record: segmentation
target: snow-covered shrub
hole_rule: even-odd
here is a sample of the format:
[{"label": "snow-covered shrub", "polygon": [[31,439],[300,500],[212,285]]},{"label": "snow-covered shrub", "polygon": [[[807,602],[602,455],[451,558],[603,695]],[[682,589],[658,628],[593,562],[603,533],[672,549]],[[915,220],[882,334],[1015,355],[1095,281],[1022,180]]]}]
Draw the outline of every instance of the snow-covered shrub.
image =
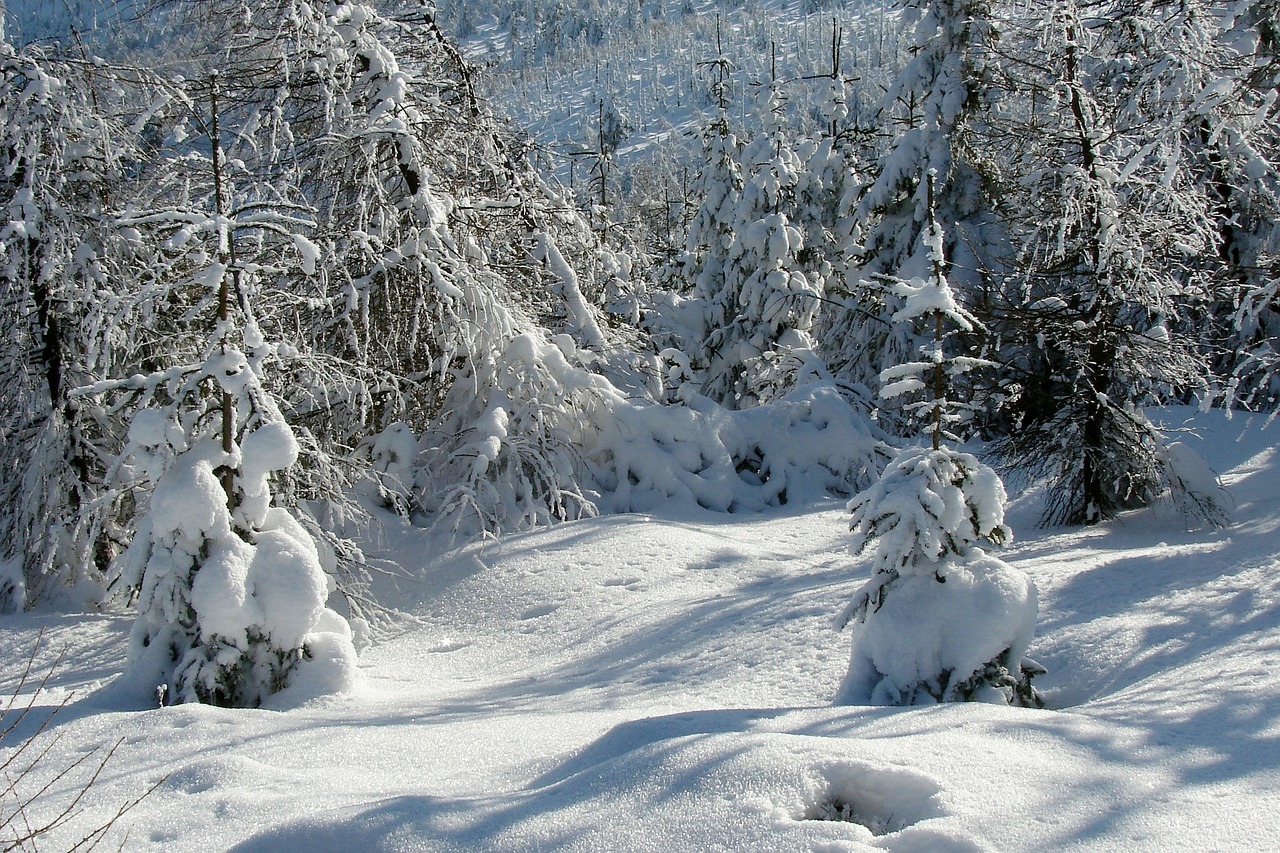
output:
[{"label": "snow-covered shrub", "polygon": [[850,668],[836,700],[847,704],[915,704],[946,701],[977,700],[1030,704],[1037,702],[1029,680],[1038,668],[1022,659],[1033,633],[1037,607],[1036,589],[1028,576],[984,552],[983,546],[1004,544],[1011,534],[1003,519],[1005,492],[997,474],[971,455],[953,450],[909,447],[899,453],[876,484],[850,501],[857,553],[875,543],[872,578],[857,592],[845,618],[852,625],[853,647]]},{"label": "snow-covered shrub", "polygon": [[[296,673],[319,667],[327,672],[306,677],[342,690],[351,687],[355,672],[351,632],[345,620],[325,607],[332,588],[318,544],[287,509],[272,505],[270,476],[296,463],[299,444],[256,378],[250,359],[234,348],[217,345],[202,365],[135,380],[153,386],[152,396],[171,399],[167,405],[144,408],[133,417],[123,464],[152,485],[136,535],[119,562],[120,579],[127,588],[138,590],[138,617],[131,635],[128,682],[139,690],[156,689],[162,701],[253,707],[292,684]],[[205,416],[208,390],[230,402],[230,422]]]},{"label": "snow-covered shrub", "polygon": [[676,501],[718,511],[754,511],[791,502],[802,503],[831,495],[849,495],[873,480],[886,459],[882,434],[853,407],[833,382],[822,381],[803,384],[785,396],[742,410],[728,410],[708,398],[688,393],[683,405],[665,406],[613,397],[607,416],[596,423],[597,436],[587,449],[601,493],[599,503],[617,511],[645,511]]},{"label": "snow-covered shrub", "polygon": [[495,362],[479,366],[485,371],[475,387],[457,386],[446,405],[457,399],[456,415],[426,433],[418,478],[419,506],[458,534],[471,535],[521,529],[595,514],[595,505],[581,492],[584,469],[580,460],[605,397],[617,394],[605,379],[569,361],[581,355],[567,334],[548,341],[531,331],[513,338]]},{"label": "snow-covered shrub", "polygon": [[[156,686],[167,702],[198,702],[237,707],[254,707],[291,684],[308,666],[338,670],[327,678],[333,688],[348,689],[354,676],[354,650],[346,621],[325,607],[330,588],[315,541],[286,509],[271,506],[267,476],[294,463],[298,446],[287,426],[276,421],[263,423],[244,437],[237,457],[228,458],[217,439],[204,436],[171,457],[155,483],[148,509],[133,544],[124,556],[125,580],[139,587],[138,618],[131,636],[129,679],[139,687]],[[147,408],[135,420],[131,438],[139,453],[176,451],[168,440],[182,437],[158,411]],[[218,469],[236,462],[239,505],[231,511]]]}]

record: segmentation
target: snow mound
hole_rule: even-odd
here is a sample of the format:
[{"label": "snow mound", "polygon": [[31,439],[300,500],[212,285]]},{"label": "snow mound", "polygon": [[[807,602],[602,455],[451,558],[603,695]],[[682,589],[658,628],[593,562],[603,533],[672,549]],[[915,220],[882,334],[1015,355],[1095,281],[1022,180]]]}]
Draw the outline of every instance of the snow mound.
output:
[{"label": "snow mound", "polygon": [[[963,561],[949,560],[937,565],[942,582],[934,577],[907,576],[901,579],[883,599],[872,618],[852,624],[853,650],[850,669],[837,700],[843,704],[908,704],[951,699],[992,660],[1002,659],[1017,667],[1033,634],[1037,608],[1036,589],[1027,575],[996,559],[984,556]],[[983,687],[971,698],[997,702],[1008,701],[999,691]]]},{"label": "snow mound", "polygon": [[[311,817],[261,834],[233,848],[238,853],[304,848],[317,853],[353,849],[401,853],[421,849],[422,838],[433,838],[432,850],[504,851],[535,850],[750,850],[795,851],[830,850],[950,851],[972,853],[985,848],[950,825],[943,830],[930,824],[948,816],[941,785],[923,774],[905,767],[880,765],[852,757],[858,743],[779,733],[712,732],[664,739],[636,747],[551,784],[513,793],[497,803],[492,798],[448,799],[426,796],[402,796]],[[854,804],[876,823],[876,831],[855,822],[814,820],[821,803],[834,795]]]}]

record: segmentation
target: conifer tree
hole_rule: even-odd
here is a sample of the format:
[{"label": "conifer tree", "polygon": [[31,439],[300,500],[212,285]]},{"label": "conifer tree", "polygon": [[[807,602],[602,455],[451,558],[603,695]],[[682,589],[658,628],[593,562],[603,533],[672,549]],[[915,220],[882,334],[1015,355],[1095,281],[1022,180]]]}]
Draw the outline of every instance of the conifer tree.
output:
[{"label": "conifer tree", "polygon": [[[197,304],[206,306],[210,334],[194,362],[95,386],[93,393],[124,392],[142,405],[129,427],[129,441],[118,464],[138,469],[152,486],[133,540],[119,562],[124,586],[138,591],[138,615],[130,645],[131,680],[145,688],[156,686],[161,702],[194,702],[252,708],[295,682],[298,669],[321,669],[305,675],[331,689],[349,687],[355,671],[352,632],[345,619],[325,607],[330,589],[318,544],[287,509],[273,505],[270,477],[298,461],[298,443],[261,378],[280,354],[281,347],[265,340],[256,320],[249,280],[262,274],[269,252],[246,258],[238,249],[237,222],[219,129],[217,76],[210,84],[209,168],[214,206],[202,220],[194,210],[150,217],[153,227],[177,229],[209,247],[188,257],[205,259],[194,269],[190,287],[207,290]],[[296,245],[279,224],[258,213],[258,245]]]},{"label": "conifer tree", "polygon": [[902,3],[904,24],[913,27],[909,57],[880,103],[875,120],[888,137],[868,168],[871,175],[854,212],[859,222],[860,242],[844,299],[846,307],[828,335],[831,362],[842,364],[842,376],[876,390],[880,370],[910,357],[920,341],[907,336],[907,328],[888,320],[903,306],[895,291],[897,277],[927,276],[929,262],[922,238],[926,221],[926,190],[922,177],[929,169],[936,175],[935,205],[941,218],[949,223],[947,264],[961,303],[980,303],[985,285],[982,270],[989,265],[995,227],[982,176],[976,133],[992,95],[989,79],[996,29],[987,0],[908,0]]},{"label": "conifer tree", "polygon": [[[811,331],[822,283],[817,271],[803,267],[804,232],[789,218],[795,207],[797,178],[803,165],[791,147],[782,121],[785,104],[779,81],[775,81],[768,87],[762,109],[765,129],[736,152],[741,185],[730,221],[720,220],[727,244],[722,266],[718,266],[719,291],[711,291],[703,285],[711,307],[702,347],[709,353],[702,393],[732,408],[744,408],[778,393],[768,378],[777,374],[759,368],[767,353],[776,358],[779,351],[813,350]],[[710,270],[704,264],[698,280]]]},{"label": "conifer tree", "polygon": [[1015,379],[1014,426],[997,447],[1005,459],[1024,470],[1050,475],[1052,482],[1044,518],[1047,523],[1096,523],[1125,509],[1150,503],[1179,478],[1169,469],[1162,436],[1143,413],[1143,406],[1199,385],[1206,371],[1193,342],[1178,333],[1178,322],[1192,306],[1206,302],[1207,282],[1196,259],[1213,253],[1215,236],[1205,192],[1183,152],[1183,123],[1153,110],[1169,62],[1150,58],[1127,35],[1149,19],[1136,19],[1118,5],[1101,10],[1062,0],[1029,19],[1017,34],[1020,49],[1041,59],[1020,66],[1028,76],[1016,85],[1032,103],[1008,101],[1002,121],[1014,159],[1001,198],[1019,255],[1003,284],[1005,304],[995,325],[1006,345],[1000,358]]},{"label": "conifer tree", "polygon": [[1203,167],[1220,236],[1219,251],[1224,276],[1215,306],[1214,368],[1223,381],[1222,398],[1226,405],[1275,411],[1280,404],[1280,250],[1280,173],[1274,153],[1280,145],[1280,112],[1273,95],[1280,83],[1280,6],[1270,0],[1235,4],[1228,14],[1207,16],[1222,29],[1215,34],[1220,60],[1215,66],[1218,75],[1195,102],[1195,111],[1207,156]]},{"label": "conifer tree", "polygon": [[[666,279],[675,283],[678,291],[687,289],[687,295],[679,300],[679,307],[671,312],[678,314],[675,342],[686,366],[681,373],[688,381],[701,376],[718,356],[709,352],[704,343],[713,331],[729,324],[737,314],[731,290],[730,253],[736,239],[736,214],[744,182],[739,159],[741,143],[730,128],[727,113],[722,107],[701,133],[701,166],[691,184],[690,194],[699,201],[686,228],[684,251],[677,257]],[[698,391],[707,390],[699,378]]]},{"label": "conifer tree", "polygon": [[[1037,608],[1035,586],[1027,576],[986,553],[984,547],[1004,545],[1012,534],[1003,521],[1005,493],[998,475],[971,455],[947,447],[946,423],[959,404],[946,398],[952,378],[977,366],[970,359],[948,357],[944,351],[947,324],[964,330],[975,322],[956,302],[944,274],[943,233],[928,207],[924,240],[931,271],[928,278],[897,282],[905,306],[894,318],[901,323],[923,322],[933,327],[933,341],[922,351],[923,359],[885,369],[882,396],[927,394],[913,406],[929,414],[929,447],[906,446],[889,464],[880,480],[849,501],[857,553],[876,541],[872,577],[856,594],[845,616],[854,633],[851,664],[836,701],[841,703],[906,704],[976,700],[1039,705],[1030,679],[1043,670],[1022,657],[1032,636]],[[924,183],[931,197],[933,172]]]}]

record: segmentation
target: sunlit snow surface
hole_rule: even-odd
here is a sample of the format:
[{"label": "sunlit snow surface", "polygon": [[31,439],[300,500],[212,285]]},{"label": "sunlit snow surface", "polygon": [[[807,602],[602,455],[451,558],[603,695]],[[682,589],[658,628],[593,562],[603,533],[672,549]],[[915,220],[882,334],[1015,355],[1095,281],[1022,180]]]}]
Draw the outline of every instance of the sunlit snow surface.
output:
[{"label": "sunlit snow surface", "polygon": [[[112,850],[368,851],[503,850],[681,851],[1280,850],[1280,462],[1276,428],[1214,414],[1194,416],[1203,437],[1185,439],[1222,472],[1236,505],[1229,530],[1187,532],[1173,510],[1156,508],[1089,530],[1035,530],[1037,494],[1015,501],[1010,518],[1017,541],[1000,556],[1031,575],[1040,589],[1041,613],[1031,655],[1050,670],[1041,680],[1052,710],[1036,711],[975,704],[907,709],[830,706],[848,663],[849,638],[832,624],[869,569],[848,553],[847,515],[837,503],[765,516],[726,516],[684,510],[581,522],[433,557],[425,534],[399,529],[380,545],[407,573],[385,595],[423,621],[364,652],[362,692],[286,710],[231,711],[191,706],[129,711],[96,691],[120,670],[129,620],[103,616],[28,615],[0,618],[1,688],[10,691],[42,626],[46,631],[37,670],[67,649],[37,706],[16,734],[28,733],[71,690],[75,696],[49,726],[61,738],[41,762],[37,777],[123,738],[77,819],[40,848],[65,849],[126,801],[164,779],[107,837]],[[35,810],[57,810],[90,772],[87,766],[54,785]],[[853,816],[859,823],[808,818]]]}]

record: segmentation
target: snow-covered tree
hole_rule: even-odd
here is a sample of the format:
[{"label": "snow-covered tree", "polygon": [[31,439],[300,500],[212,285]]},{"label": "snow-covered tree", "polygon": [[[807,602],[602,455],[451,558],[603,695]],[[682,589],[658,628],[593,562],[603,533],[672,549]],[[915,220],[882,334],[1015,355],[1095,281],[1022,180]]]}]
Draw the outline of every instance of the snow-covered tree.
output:
[{"label": "snow-covered tree", "polygon": [[885,138],[866,167],[870,177],[854,212],[860,234],[853,268],[843,289],[835,295],[842,308],[830,311],[823,347],[841,377],[877,390],[880,370],[909,358],[920,342],[910,328],[890,319],[902,309],[902,298],[896,291],[898,278],[927,277],[930,263],[921,237],[927,223],[925,173],[935,174],[934,204],[941,219],[948,222],[948,269],[962,304],[980,301],[992,221],[974,133],[990,98],[989,76],[996,36],[990,4],[984,0],[911,0],[901,3],[904,25],[913,29],[908,58],[879,104],[874,120]]},{"label": "snow-covered tree", "polygon": [[[769,387],[768,377],[776,374],[754,368],[771,353],[814,349],[809,333],[816,313],[822,282],[817,269],[805,269],[800,257],[804,246],[804,231],[791,221],[799,172],[803,165],[790,145],[781,120],[786,103],[777,81],[768,88],[762,108],[765,129],[737,151],[737,173],[741,182],[730,221],[720,218],[717,228],[728,237],[724,260],[710,256],[720,288],[707,294],[711,309],[705,338],[700,345],[709,353],[702,392],[732,408],[745,407],[780,391]],[[707,290],[701,280],[711,270],[705,264],[698,268],[698,287]],[[725,211],[722,203],[716,212],[722,217]]]},{"label": "snow-covered tree", "polygon": [[1000,356],[1013,392],[1015,424],[998,446],[1005,459],[1024,470],[1051,476],[1046,523],[1094,523],[1153,500],[1178,479],[1167,469],[1162,437],[1143,414],[1143,406],[1202,385],[1205,369],[1193,342],[1179,332],[1178,321],[1207,300],[1208,284],[1200,260],[1214,254],[1217,234],[1204,188],[1186,155],[1185,125],[1160,96],[1182,78],[1170,59],[1136,47],[1128,35],[1170,10],[1153,8],[1136,18],[1123,3],[1099,7],[1065,0],[1049,4],[1021,22],[1010,43],[1036,61],[1022,64],[1014,91],[1024,93],[1019,101],[1007,100],[1000,118],[1001,144],[1013,153],[1000,199],[1018,254],[1002,285],[1004,304],[994,312],[996,330],[1005,344]]},{"label": "snow-covered tree", "polygon": [[[956,354],[954,340],[957,334],[976,333],[980,325],[974,316],[958,303],[945,272],[946,265],[943,232],[931,203],[927,208],[925,228],[921,236],[929,269],[927,276],[893,282],[892,293],[902,301],[902,308],[891,317],[894,323],[912,327],[912,336],[928,341],[919,345],[916,359],[885,368],[880,375],[880,398],[887,400],[913,397],[923,391],[925,399],[907,403],[903,411],[917,422],[925,422],[934,451],[940,449],[943,439],[960,440],[951,431],[954,425],[971,418],[971,407],[952,396],[957,381],[976,368],[995,367],[991,362]],[[930,168],[924,182],[928,199],[932,199],[937,173]]]},{"label": "snow-covered tree", "polygon": [[997,475],[971,455],[946,448],[908,447],[892,461],[879,481],[850,502],[857,550],[876,540],[872,578],[856,592],[846,616],[853,633],[852,663],[835,701],[844,704],[910,704],[974,700],[1037,704],[1029,681],[1040,669],[1023,657],[1033,633],[1037,607],[1036,590],[1029,577],[983,551],[985,546],[1004,544],[1010,532],[1003,522],[1004,490]]},{"label": "snow-covered tree", "polygon": [[81,604],[101,598],[103,573],[122,540],[112,523],[103,523],[100,497],[106,461],[118,447],[120,429],[111,415],[87,400],[70,398],[69,391],[114,364],[142,357],[135,345],[141,336],[123,337],[115,324],[136,271],[152,264],[136,230],[122,222],[116,211],[129,200],[148,164],[146,135],[156,130],[173,97],[151,74],[30,47],[19,51],[0,41],[0,309],[7,331],[3,345],[6,370],[0,380],[0,469],[0,605],[0,610],[68,593]]},{"label": "snow-covered tree", "polygon": [[[591,505],[565,496],[578,493],[568,432],[556,428],[537,385],[509,382],[510,349],[524,336],[563,332],[604,362],[612,360],[610,336],[597,317],[607,285],[618,297],[624,263],[611,263],[609,276],[591,274],[605,264],[595,233],[521,160],[513,137],[490,116],[476,92],[469,65],[438,28],[429,8],[410,2],[323,4],[299,0],[275,0],[234,15],[206,58],[186,60],[219,66],[225,53],[240,63],[237,73],[222,69],[229,92],[229,155],[254,203],[276,209],[292,203],[305,227],[291,229],[303,263],[293,270],[260,277],[257,314],[265,335],[289,341],[299,350],[277,379],[267,379],[305,448],[352,471],[353,451],[379,456],[371,472],[388,504],[433,516],[476,509],[486,531],[576,515]],[[513,464],[504,471],[456,464],[486,448],[497,408],[506,412]],[[321,498],[311,505],[340,502],[345,492],[310,475],[318,466],[304,465],[284,480],[302,498]],[[208,14],[204,3],[188,7],[197,20]],[[546,416],[515,416],[534,407]],[[395,465],[383,456],[394,445]],[[507,392],[532,395],[507,400]]]},{"label": "snow-covered tree", "polygon": [[[352,630],[345,619],[325,606],[331,590],[321,547],[287,509],[273,505],[269,476],[296,463],[298,444],[278,413],[257,409],[265,401],[253,369],[241,352],[220,347],[201,365],[168,373],[165,390],[175,395],[173,404],[139,411],[130,428],[129,464],[142,470],[153,486],[133,543],[122,557],[122,580],[139,589],[137,620],[131,636],[128,682],[140,694],[153,688],[162,703],[200,702],[231,707],[254,707],[290,686],[304,696],[350,689],[356,678]],[[234,395],[239,438],[223,442],[220,424],[201,423],[183,408],[208,398],[201,385],[213,385],[213,393]]]},{"label": "snow-covered tree", "polygon": [[1206,155],[1203,169],[1220,234],[1219,251],[1225,280],[1220,284],[1214,326],[1221,336],[1215,340],[1214,365],[1223,382],[1222,398],[1227,406],[1275,410],[1280,401],[1280,282],[1277,263],[1280,253],[1280,172],[1274,153],[1280,143],[1280,106],[1273,95],[1280,84],[1280,6],[1270,0],[1234,4],[1207,17],[1219,28],[1212,76],[1193,105],[1192,115],[1198,118]]},{"label": "snow-covered tree", "polygon": [[1004,522],[1005,491],[997,474],[972,456],[942,444],[949,404],[945,397],[950,377],[975,366],[966,359],[949,359],[943,352],[943,323],[966,327],[973,322],[957,305],[943,274],[943,235],[930,210],[924,237],[933,272],[929,279],[900,283],[905,305],[895,320],[906,323],[924,320],[935,327],[935,340],[920,360],[885,369],[883,396],[895,396],[929,390],[928,400],[918,405],[932,413],[931,447],[906,446],[893,460],[878,481],[849,502],[857,553],[875,541],[872,577],[855,595],[844,620],[852,623],[853,647],[850,668],[836,700],[841,703],[906,704],[979,700],[1038,705],[1030,680],[1040,669],[1022,659],[1033,633],[1037,607],[1035,586],[1026,575],[986,553],[983,547],[1004,544],[1012,534]]},{"label": "snow-covered tree", "polygon": [[977,168],[973,125],[991,97],[988,68],[997,36],[989,0],[903,0],[904,25],[914,26],[909,58],[882,101],[877,119],[891,136],[873,168],[873,178],[859,202],[858,214],[865,224],[861,274],[922,275],[927,267],[920,238],[926,223],[926,188],[922,179],[931,169],[937,177],[933,201],[941,219],[949,223],[948,258],[959,265],[960,281],[967,286],[976,278],[981,218],[989,207]]},{"label": "snow-covered tree", "polygon": [[865,396],[869,392],[852,363],[864,356],[856,337],[864,327],[866,307],[857,302],[852,277],[856,275],[855,259],[861,254],[861,226],[856,215],[857,201],[862,185],[855,164],[855,150],[846,133],[848,110],[844,84],[836,63],[823,113],[826,120],[826,133],[800,140],[795,149],[802,163],[795,190],[793,224],[803,232],[803,246],[796,258],[822,288],[812,332],[818,350],[832,375],[840,378],[847,393]]},{"label": "snow-covered tree", "polygon": [[674,315],[667,322],[675,327],[675,340],[687,366],[687,380],[700,375],[717,355],[708,352],[703,343],[713,331],[729,324],[736,317],[729,255],[737,239],[737,210],[744,180],[739,159],[741,144],[729,127],[728,118],[723,109],[702,131],[702,162],[689,191],[698,202],[686,229],[684,250],[667,271],[667,277],[678,291],[687,289],[687,296],[676,295],[676,306],[667,313]]},{"label": "snow-covered tree", "polygon": [[[185,220],[178,232],[209,245],[189,286],[203,293],[211,331],[197,361],[87,388],[82,393],[126,392],[144,404],[129,426],[129,441],[118,464],[138,472],[152,486],[132,542],[121,558],[119,570],[125,588],[138,590],[138,616],[131,639],[129,680],[142,688],[156,687],[162,702],[196,702],[251,708],[291,685],[306,682],[305,692],[349,688],[355,675],[352,633],[347,621],[325,607],[331,588],[318,544],[286,508],[273,506],[271,476],[297,463],[298,442],[260,378],[279,357],[282,348],[265,340],[257,323],[249,281],[261,273],[262,256],[246,259],[237,249],[237,231],[229,182],[224,181],[216,77],[211,86],[210,166],[215,209],[201,221],[193,211],[152,217],[159,221]],[[298,245],[260,214],[258,243]]]}]

